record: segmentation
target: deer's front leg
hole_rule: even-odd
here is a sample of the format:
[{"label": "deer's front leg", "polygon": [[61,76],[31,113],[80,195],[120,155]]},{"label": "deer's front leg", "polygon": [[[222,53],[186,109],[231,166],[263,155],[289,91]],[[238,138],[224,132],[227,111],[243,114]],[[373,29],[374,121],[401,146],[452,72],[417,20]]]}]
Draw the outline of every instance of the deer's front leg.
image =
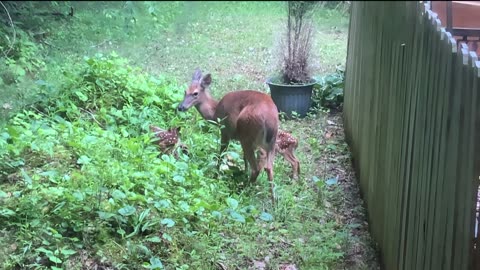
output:
[{"label": "deer's front leg", "polygon": [[245,172],[248,173],[248,161],[247,161],[245,153],[243,154],[243,158],[245,166]]},{"label": "deer's front leg", "polygon": [[230,140],[228,136],[222,132],[221,137],[220,154],[220,156],[218,162],[218,169],[220,169],[221,161],[221,156],[224,152],[228,146]]}]

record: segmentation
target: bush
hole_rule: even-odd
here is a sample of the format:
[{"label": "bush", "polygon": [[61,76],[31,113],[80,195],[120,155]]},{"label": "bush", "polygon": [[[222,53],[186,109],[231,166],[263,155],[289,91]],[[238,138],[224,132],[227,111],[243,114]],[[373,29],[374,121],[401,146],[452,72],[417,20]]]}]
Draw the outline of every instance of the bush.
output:
[{"label": "bush", "polygon": [[317,109],[321,107],[329,109],[337,110],[341,110],[343,104],[344,92],[344,70],[340,68],[337,68],[336,72],[325,76],[317,80],[318,84],[315,84],[312,96],[313,103],[312,107],[317,108]]}]

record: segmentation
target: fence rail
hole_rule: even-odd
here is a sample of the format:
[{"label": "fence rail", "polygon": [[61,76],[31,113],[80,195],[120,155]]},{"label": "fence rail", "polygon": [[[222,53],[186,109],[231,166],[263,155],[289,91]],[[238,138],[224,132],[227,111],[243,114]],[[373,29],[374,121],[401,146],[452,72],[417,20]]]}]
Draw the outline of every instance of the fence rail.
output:
[{"label": "fence rail", "polygon": [[442,29],[436,14],[430,11],[425,4],[413,1],[381,2],[353,2],[351,12],[346,75],[344,110],[344,125],[363,196],[368,209],[371,233],[379,245],[384,269],[422,270],[455,269],[479,269],[476,230],[477,195],[480,171],[480,63],[475,53],[469,52],[465,45],[458,47],[451,34]]}]

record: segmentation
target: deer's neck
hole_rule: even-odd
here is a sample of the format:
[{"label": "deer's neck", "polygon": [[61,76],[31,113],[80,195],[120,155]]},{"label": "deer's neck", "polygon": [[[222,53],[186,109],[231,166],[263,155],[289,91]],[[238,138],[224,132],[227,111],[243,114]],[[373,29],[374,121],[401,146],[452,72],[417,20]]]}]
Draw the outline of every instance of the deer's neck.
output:
[{"label": "deer's neck", "polygon": [[215,100],[209,95],[207,95],[207,97],[204,102],[200,103],[201,104],[196,105],[196,108],[203,118],[207,120],[211,120],[215,121],[214,116],[218,103],[219,102]]}]

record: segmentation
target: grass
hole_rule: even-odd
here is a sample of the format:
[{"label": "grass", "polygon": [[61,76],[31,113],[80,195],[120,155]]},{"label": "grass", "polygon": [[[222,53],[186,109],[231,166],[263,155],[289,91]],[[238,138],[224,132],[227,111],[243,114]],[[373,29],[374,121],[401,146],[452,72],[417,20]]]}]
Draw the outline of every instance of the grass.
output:
[{"label": "grass", "polygon": [[[188,163],[190,167],[204,166],[204,175],[196,179],[205,185],[195,194],[181,186],[160,186],[179,197],[169,198],[176,204],[179,198],[186,201],[207,197],[205,203],[217,205],[221,218],[209,208],[205,218],[179,207],[172,214],[176,222],[172,229],[162,227],[130,238],[120,237],[111,228],[115,223],[86,218],[85,224],[71,216],[71,222],[84,229],[83,238],[76,242],[66,234],[54,241],[40,233],[44,229],[28,220],[13,222],[0,232],[0,259],[7,270],[23,264],[48,269],[46,265],[71,269],[100,266],[110,269],[132,269],[146,263],[154,264],[151,253],[158,252],[166,269],[285,269],[288,265],[303,269],[374,269],[376,265],[375,255],[369,239],[363,208],[352,204],[361,205],[350,168],[348,149],[343,139],[340,118],[321,112],[301,120],[282,122],[281,127],[292,132],[301,141],[297,153],[303,170],[299,181],[294,182],[287,177],[291,168],[278,156],[275,166],[275,178],[279,202],[274,208],[269,201],[269,185],[265,174],[261,175],[256,185],[242,185],[243,175],[233,166],[218,179],[213,177],[214,170],[209,167],[218,146],[218,135],[214,129],[204,127],[196,111],[192,110],[182,115],[175,114],[174,108],[197,66],[213,75],[212,93],[217,99],[227,92],[240,89],[268,90],[263,81],[276,71],[276,45],[285,16],[285,9],[282,2],[73,2],[76,16],[68,21],[62,20],[26,25],[36,31],[40,28],[50,33],[40,48],[45,68],[5,88],[0,94],[0,104],[9,104],[11,108],[2,110],[3,115],[12,115],[37,97],[34,90],[39,89],[35,81],[42,80],[59,89],[78,89],[65,87],[66,79],[76,81],[77,63],[83,62],[84,57],[101,53],[108,55],[113,51],[163,83],[148,87],[148,95],[165,88],[172,100],[158,108],[151,105],[162,101],[149,101],[133,108],[129,119],[124,108],[115,113],[129,120],[124,124],[115,124],[105,133],[91,120],[82,119],[90,114],[80,113],[80,119],[72,119],[71,123],[79,135],[68,137],[66,149],[59,147],[53,159],[26,152],[19,155],[25,159],[25,166],[2,176],[0,198],[9,206],[16,205],[45,213],[44,223],[59,230],[51,218],[57,215],[54,211],[62,211],[57,197],[43,194],[56,190],[58,183],[44,180],[49,171],[62,171],[85,182],[60,184],[69,192],[107,188],[107,193],[113,192],[115,186],[130,195],[126,203],[148,209],[142,201],[150,191],[140,191],[127,177],[137,173],[137,164],[150,163],[166,165],[156,158],[146,156],[140,145],[140,126],[152,121],[182,125],[182,140],[188,144],[194,155]],[[320,76],[335,71],[335,66],[345,64],[348,26],[348,17],[336,10],[322,8],[316,14],[317,29],[314,50],[315,75]],[[68,149],[82,146],[78,142],[111,135],[123,149],[105,150],[109,140],[82,149],[84,155],[103,160],[111,153],[118,153],[105,163],[97,167],[65,164],[71,155],[83,156]],[[59,134],[68,134],[66,127],[51,123],[54,116],[38,114],[32,123],[28,116],[9,123],[8,128],[32,127],[44,122]],[[31,246],[67,251],[62,264],[49,264],[44,261],[49,252],[35,253]],[[12,200],[29,182],[33,182],[31,199],[41,198],[46,202],[38,205]],[[241,158],[234,156],[242,150],[236,142],[230,146],[233,163],[243,169]],[[131,91],[135,84],[143,85],[143,80],[131,75],[125,89]],[[62,139],[46,134],[43,147],[48,150],[50,143],[56,140],[61,145]],[[41,144],[31,134],[25,139],[25,149],[30,149],[33,141]],[[129,229],[140,221],[128,219],[120,228]],[[93,238],[86,232],[90,226],[98,226],[99,230]],[[137,185],[147,187],[152,184],[148,179],[139,178]],[[160,218],[152,214],[148,217],[157,224]],[[102,122],[100,110],[91,112]],[[77,202],[74,209],[81,212],[81,203]],[[135,151],[145,159],[136,161]],[[75,255],[69,253],[66,245],[75,250]],[[133,155],[135,160],[125,159],[124,155]],[[141,110],[150,110],[150,114],[142,115]],[[182,218],[197,220],[182,223]],[[68,216],[57,214],[68,222]],[[83,83],[72,84],[82,88]],[[131,132],[122,139],[124,132]]]}]

